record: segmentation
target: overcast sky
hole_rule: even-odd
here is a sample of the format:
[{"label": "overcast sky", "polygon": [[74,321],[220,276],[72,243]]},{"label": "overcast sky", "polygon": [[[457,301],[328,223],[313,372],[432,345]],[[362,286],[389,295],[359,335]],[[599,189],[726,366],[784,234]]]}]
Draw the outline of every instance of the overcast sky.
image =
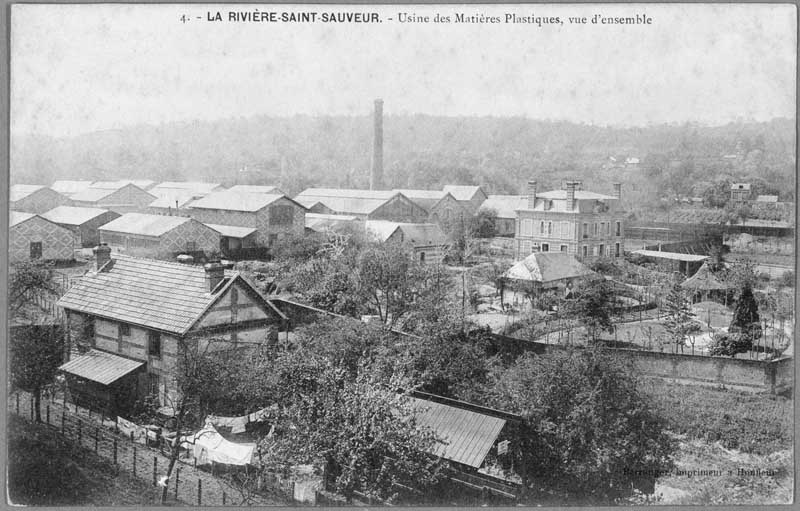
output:
[{"label": "overcast sky", "polygon": [[[384,98],[386,113],[420,113],[440,115],[515,115],[607,125],[632,125],[690,121],[716,125],[739,119],[767,120],[795,115],[796,17],[793,5],[632,5],[388,6],[383,7],[261,6],[261,11],[381,12],[382,24],[208,23],[207,12],[240,10],[232,5],[17,5],[12,7],[11,132],[66,136],[134,124],[258,115],[331,114],[369,114],[374,97]],[[476,14],[562,17],[564,25],[398,23],[399,12],[430,15]],[[568,16],[631,16],[639,13],[652,17],[652,25],[570,25]],[[204,18],[181,24],[181,15]],[[240,7],[251,13],[255,5]]]}]

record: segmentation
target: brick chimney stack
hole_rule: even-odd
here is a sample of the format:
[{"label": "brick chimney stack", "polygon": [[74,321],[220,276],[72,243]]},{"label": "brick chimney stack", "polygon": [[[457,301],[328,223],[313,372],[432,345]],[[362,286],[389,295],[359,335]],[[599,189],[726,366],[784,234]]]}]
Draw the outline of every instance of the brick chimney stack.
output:
[{"label": "brick chimney stack", "polygon": [[208,292],[212,292],[224,278],[224,266],[218,262],[212,262],[204,265],[206,288]]},{"label": "brick chimney stack", "polygon": [[621,188],[622,184],[620,183],[613,183],[613,190],[614,190],[613,194],[621,203]]},{"label": "brick chimney stack", "polygon": [[529,209],[534,209],[537,192],[537,181],[528,181],[527,186],[527,202],[528,200],[527,207]]},{"label": "brick chimney stack", "polygon": [[95,270],[98,271],[106,264],[110,261],[111,248],[105,243],[99,243],[101,244],[93,248],[93,253],[95,257]]},{"label": "brick chimney stack", "polygon": [[380,190],[383,186],[383,99],[376,99],[374,102],[374,129],[373,150],[371,171],[370,180],[370,190]]},{"label": "brick chimney stack", "polygon": [[574,181],[566,181],[566,192],[567,190],[566,199],[567,203],[565,208],[569,211],[572,211],[575,207],[575,193],[578,182]]}]

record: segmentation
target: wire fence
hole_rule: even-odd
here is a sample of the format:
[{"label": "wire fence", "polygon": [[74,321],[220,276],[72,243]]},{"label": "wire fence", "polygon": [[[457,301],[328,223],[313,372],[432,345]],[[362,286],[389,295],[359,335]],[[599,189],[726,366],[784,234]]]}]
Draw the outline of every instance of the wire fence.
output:
[{"label": "wire fence", "polygon": [[[66,406],[52,397],[42,399],[40,403],[41,421],[78,446],[88,449],[113,462],[115,466],[151,483],[155,486],[166,485],[170,498],[187,504],[212,506],[225,505],[286,505],[293,502],[294,482],[271,473],[259,472],[246,479],[246,484],[234,485],[194,465],[194,460],[178,459],[169,479],[163,482],[169,463],[169,457],[160,450],[147,445],[136,443],[117,430],[115,421],[100,416],[80,407]],[[9,412],[35,421],[35,404],[30,393],[16,391],[9,400]]]}]

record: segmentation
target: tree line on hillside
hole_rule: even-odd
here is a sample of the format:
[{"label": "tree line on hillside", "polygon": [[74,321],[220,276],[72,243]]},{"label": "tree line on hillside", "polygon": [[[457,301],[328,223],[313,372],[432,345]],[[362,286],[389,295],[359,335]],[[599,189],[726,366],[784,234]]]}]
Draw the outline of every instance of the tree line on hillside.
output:
[{"label": "tree line on hillside", "polygon": [[[581,179],[589,190],[609,191],[612,180],[626,183],[626,198],[633,204],[647,205],[653,193],[675,196],[702,196],[721,182],[764,180],[766,192],[774,192],[784,200],[794,199],[794,121],[780,118],[765,123],[739,122],[713,128],[691,124],[619,128],[520,118],[407,116],[386,115],[385,126],[385,188],[441,189],[443,184],[478,184],[494,195],[523,193],[527,179],[538,179],[541,189],[558,188],[564,178]],[[283,118],[260,116],[252,118],[145,125],[86,134],[64,140],[36,135],[12,136],[12,183],[48,184],[57,179],[115,179],[135,175],[156,180],[201,180],[234,184],[274,184],[292,195],[310,186],[368,188],[372,146],[371,117],[318,117],[298,116]],[[621,164],[629,156],[641,161],[632,167]],[[611,155],[617,158],[618,165],[608,165]]]}]

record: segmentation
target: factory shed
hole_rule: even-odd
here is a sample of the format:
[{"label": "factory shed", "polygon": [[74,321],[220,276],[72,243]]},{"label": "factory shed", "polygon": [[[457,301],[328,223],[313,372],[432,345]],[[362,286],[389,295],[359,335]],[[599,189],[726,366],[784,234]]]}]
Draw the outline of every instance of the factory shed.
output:
[{"label": "factory shed", "polygon": [[100,242],[99,227],[121,216],[119,213],[98,208],[88,208],[69,206],[60,206],[42,214],[43,218],[68,229],[73,232],[75,243],[75,248],[88,247],[96,246]]},{"label": "factory shed", "polygon": [[9,209],[15,211],[40,214],[59,206],[72,204],[70,198],[47,187],[40,185],[32,185],[18,184],[10,186],[9,193]]},{"label": "factory shed", "polygon": [[192,218],[171,216],[153,215],[138,213],[128,213],[100,227],[99,232],[102,241],[122,252],[131,255],[171,259],[178,254],[185,253],[202,257],[219,251],[221,236],[219,232]]},{"label": "factory shed", "polygon": [[11,211],[9,221],[9,243],[8,262],[15,263],[36,260],[51,260],[58,261],[74,259],[74,236],[71,231],[40,216],[30,213]]}]

